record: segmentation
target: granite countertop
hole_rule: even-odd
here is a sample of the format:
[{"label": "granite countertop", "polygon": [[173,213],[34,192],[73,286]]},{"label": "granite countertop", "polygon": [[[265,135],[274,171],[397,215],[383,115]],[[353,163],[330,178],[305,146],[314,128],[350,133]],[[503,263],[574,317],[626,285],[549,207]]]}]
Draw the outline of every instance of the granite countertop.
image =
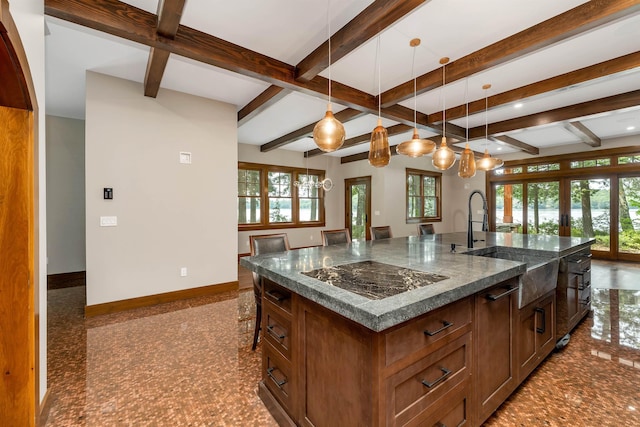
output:
[{"label": "granite countertop", "polygon": [[[413,236],[363,242],[355,241],[350,244],[307,248],[272,254],[240,258],[240,264],[298,294],[348,318],[374,331],[381,331],[430,311],[481,291],[506,280],[525,273],[527,266],[522,262],[493,258],[465,255],[466,233],[450,233],[441,235]],[[476,247],[504,246],[541,252],[548,256],[561,257],[590,246],[592,239],[516,235],[508,233],[477,233],[473,236],[485,242],[477,242]],[[354,264],[364,262],[379,264],[375,274],[366,274],[369,268],[355,268]],[[377,290],[363,289],[374,281],[389,283],[387,288],[379,286]],[[451,243],[457,243],[456,253],[451,253]],[[357,293],[354,286],[362,291]]]}]

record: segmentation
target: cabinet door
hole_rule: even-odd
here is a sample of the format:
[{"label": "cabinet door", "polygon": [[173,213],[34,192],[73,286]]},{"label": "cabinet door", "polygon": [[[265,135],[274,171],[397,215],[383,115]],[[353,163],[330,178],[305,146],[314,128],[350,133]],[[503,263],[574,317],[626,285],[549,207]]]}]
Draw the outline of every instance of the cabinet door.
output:
[{"label": "cabinet door", "polygon": [[516,350],[518,365],[518,384],[520,384],[540,363],[553,349],[555,345],[555,291],[551,291],[553,292],[542,297],[523,308],[519,310],[517,332],[517,343]]},{"label": "cabinet door", "polygon": [[512,279],[476,295],[476,361],[477,365],[476,388],[477,419],[480,424],[488,418],[507,397],[514,391],[517,384],[517,376],[514,349],[514,330],[517,313],[517,301],[518,279]]}]

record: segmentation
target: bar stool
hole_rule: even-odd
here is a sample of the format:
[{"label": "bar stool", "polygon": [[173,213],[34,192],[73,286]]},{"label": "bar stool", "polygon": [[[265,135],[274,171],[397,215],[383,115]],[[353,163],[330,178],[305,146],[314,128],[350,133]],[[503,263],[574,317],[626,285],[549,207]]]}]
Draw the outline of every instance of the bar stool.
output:
[{"label": "bar stool", "polygon": [[376,240],[392,238],[391,226],[379,226],[377,227],[372,227],[370,228],[372,240]]},{"label": "bar stool", "polygon": [[351,240],[348,229],[344,228],[345,229],[327,230],[323,230],[321,231],[323,246],[351,243]]},{"label": "bar stool", "polygon": [[[290,250],[287,234],[283,233],[281,234],[260,235],[250,236],[250,254],[252,256],[270,253],[285,252]],[[256,349],[257,344],[261,327],[262,303],[262,276],[252,272],[253,283],[254,287],[254,293],[256,305],[256,319],[252,350]]]}]

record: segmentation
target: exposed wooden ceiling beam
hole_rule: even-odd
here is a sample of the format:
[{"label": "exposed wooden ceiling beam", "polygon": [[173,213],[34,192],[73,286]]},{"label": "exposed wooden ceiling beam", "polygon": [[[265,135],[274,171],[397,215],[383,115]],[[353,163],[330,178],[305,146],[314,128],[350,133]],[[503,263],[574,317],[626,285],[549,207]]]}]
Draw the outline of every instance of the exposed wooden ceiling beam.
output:
[{"label": "exposed wooden ceiling beam", "polygon": [[[157,96],[165,69],[171,52],[158,48],[152,47],[149,55],[144,82],[144,95],[155,98]],[[158,4],[158,15],[157,34],[170,39],[174,38],[177,32],[186,0],[161,0]]]},{"label": "exposed wooden ceiling beam", "polygon": [[[426,0],[376,0],[343,27],[331,36],[331,62],[336,62],[372,38],[386,29],[424,3]],[[296,78],[301,81],[309,81],[329,66],[329,40],[327,40],[296,65]]]},{"label": "exposed wooden ceiling beam", "polygon": [[[640,51],[639,51],[560,75],[494,95],[487,97],[488,110],[527,98],[529,99],[542,94],[549,95],[565,89],[570,86],[578,85],[585,82],[627,71],[640,67]],[[446,119],[453,120],[466,116],[466,105],[460,105],[446,110]],[[485,98],[469,103],[469,115],[484,111],[485,107]],[[429,115],[427,122],[435,125],[442,121],[443,113],[439,111]]]},{"label": "exposed wooden ceiling beam", "polygon": [[[488,124],[488,131],[489,135],[494,135],[508,132],[516,130],[560,122],[626,108],[637,107],[640,103],[640,90],[637,90],[621,94],[589,101],[538,113],[507,120]],[[484,137],[485,133],[485,126],[479,126],[469,130],[470,139],[476,139]]]},{"label": "exposed wooden ceiling beam", "polygon": [[243,107],[238,113],[238,126],[239,126],[245,123],[279,101],[286,96],[291,93],[291,91],[275,85],[272,85],[263,92]]},{"label": "exposed wooden ceiling beam", "polygon": [[[312,136],[316,122],[314,122],[267,143],[261,145],[260,150],[262,152],[267,152],[285,145],[305,137]],[[338,120],[343,123],[356,118],[366,115],[367,114],[355,109],[347,108],[334,114],[334,117]],[[318,120],[323,119],[320,116]]]},{"label": "exposed wooden ceiling beam", "polygon": [[503,142],[504,143],[517,148],[523,151],[533,155],[539,155],[539,149],[531,145],[525,143],[515,138],[511,137],[507,135],[501,135],[503,136],[489,137],[490,140]]},{"label": "exposed wooden ceiling beam", "polygon": [[[371,132],[367,132],[369,133],[359,135],[345,140],[344,144],[342,146],[339,150],[341,150],[362,144],[370,141],[371,136]],[[387,128],[388,136],[392,136],[406,132],[411,131],[409,130],[414,129],[410,126],[402,124],[397,124],[399,125],[394,125]],[[318,149],[315,149],[304,152],[304,157],[312,157],[324,154],[322,150]]]},{"label": "exposed wooden ceiling beam", "polygon": [[[570,10],[540,23],[461,58],[446,65],[446,83],[450,83],[523,56],[535,51],[567,39],[613,21],[627,15],[640,11],[640,0],[602,0],[600,1],[589,1]],[[414,95],[413,79],[386,91],[382,95],[382,105],[387,106],[407,99]],[[422,93],[442,86],[442,72],[439,68],[416,78],[417,93]]]},{"label": "exposed wooden ceiling beam", "polygon": [[568,122],[564,123],[564,127],[569,131],[579,138],[586,144],[593,147],[597,147],[601,146],[601,139],[583,124],[579,121],[575,121],[573,122]]},{"label": "exposed wooden ceiling beam", "polygon": [[[45,0],[45,14],[155,48],[234,72],[245,75],[288,89],[314,96],[326,96],[328,92],[328,80],[318,75],[306,82],[295,80],[295,67],[275,59],[191,28],[180,25],[174,39],[170,39],[156,34],[156,15],[116,0]],[[373,114],[378,114],[377,97],[333,80],[332,85],[332,99],[345,106]],[[405,124],[413,124],[413,110],[402,107],[394,110],[383,110],[382,117]],[[422,127],[429,128],[425,114],[417,121]]]}]

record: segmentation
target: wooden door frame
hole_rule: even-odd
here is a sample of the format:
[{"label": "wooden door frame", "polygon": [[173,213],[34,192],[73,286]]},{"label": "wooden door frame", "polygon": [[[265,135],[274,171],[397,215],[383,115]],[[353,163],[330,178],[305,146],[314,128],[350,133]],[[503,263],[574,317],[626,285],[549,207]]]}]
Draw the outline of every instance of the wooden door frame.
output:
[{"label": "wooden door frame", "polygon": [[0,96],[3,120],[16,134],[12,134],[0,160],[5,164],[4,177],[12,182],[0,188],[0,204],[4,198],[4,219],[0,224],[0,232],[10,231],[12,241],[3,243],[0,256],[11,261],[8,268],[0,269],[0,286],[4,287],[1,313],[9,313],[0,317],[0,328],[5,336],[0,341],[5,391],[0,397],[0,407],[10,413],[1,419],[9,425],[37,426],[40,411],[39,390],[40,385],[39,370],[39,293],[38,178],[38,109],[34,87],[25,51],[16,26],[9,11],[9,0],[0,0],[0,70],[3,76],[3,90]]},{"label": "wooden door frame", "polygon": [[365,240],[370,240],[371,238],[370,232],[371,220],[371,195],[372,193],[371,188],[372,176],[361,176],[363,177],[347,178],[345,180],[345,202],[344,209],[345,227],[351,231],[351,201],[349,188],[353,185],[365,183],[366,185],[366,201],[365,236]]}]

